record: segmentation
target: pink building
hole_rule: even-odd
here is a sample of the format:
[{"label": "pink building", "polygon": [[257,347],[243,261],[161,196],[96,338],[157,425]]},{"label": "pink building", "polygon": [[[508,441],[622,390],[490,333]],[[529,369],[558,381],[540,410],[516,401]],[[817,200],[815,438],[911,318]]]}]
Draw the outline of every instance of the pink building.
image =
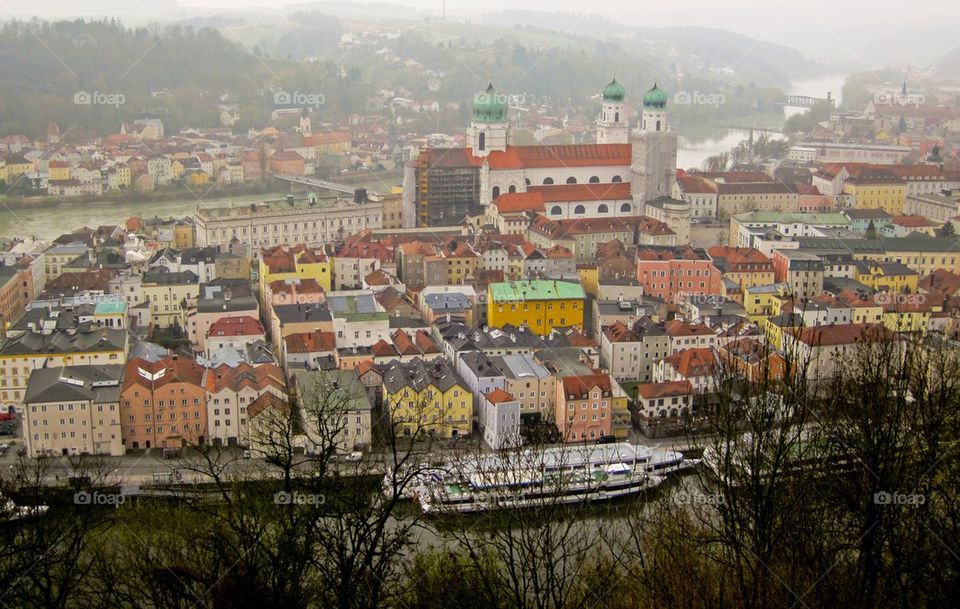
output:
[{"label": "pink building", "polygon": [[613,395],[610,375],[601,373],[564,377],[556,384],[555,407],[555,420],[564,442],[594,442],[605,436],[611,435],[612,409]]},{"label": "pink building", "polygon": [[637,277],[643,286],[644,295],[652,296],[668,302],[677,303],[688,300],[693,296],[722,295],[723,291],[721,273],[714,265],[704,249],[687,245],[678,247],[640,246],[637,252]]}]

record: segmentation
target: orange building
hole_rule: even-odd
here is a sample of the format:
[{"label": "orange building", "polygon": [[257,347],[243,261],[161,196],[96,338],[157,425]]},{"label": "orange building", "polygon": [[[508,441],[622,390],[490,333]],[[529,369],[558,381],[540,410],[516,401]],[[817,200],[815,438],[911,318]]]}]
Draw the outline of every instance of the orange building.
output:
[{"label": "orange building", "polygon": [[131,359],[125,366],[121,395],[121,421],[124,445],[126,449],[177,448],[190,444],[203,442],[208,438],[206,396],[203,380],[205,369],[192,358],[175,355],[170,355],[154,363],[141,358]]},{"label": "orange building", "polygon": [[611,435],[612,427],[612,411],[613,401],[612,382],[609,375],[601,373],[563,377],[556,385],[555,406],[555,421],[565,442],[596,441],[605,436]]},{"label": "orange building", "polygon": [[282,174],[298,176],[305,176],[305,162],[304,158],[294,151],[278,150],[269,158],[269,171],[274,174]]}]

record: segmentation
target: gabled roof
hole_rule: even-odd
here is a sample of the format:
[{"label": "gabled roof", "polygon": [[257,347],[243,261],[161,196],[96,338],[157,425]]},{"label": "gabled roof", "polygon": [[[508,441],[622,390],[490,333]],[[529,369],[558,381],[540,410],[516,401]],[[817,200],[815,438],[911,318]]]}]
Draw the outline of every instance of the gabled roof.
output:
[{"label": "gabled roof", "polygon": [[643,399],[656,399],[668,397],[675,397],[693,394],[693,385],[687,380],[678,381],[658,383],[643,383],[638,386],[638,395]]},{"label": "gabled roof", "polygon": [[663,361],[674,368],[679,374],[688,379],[693,377],[710,376],[715,374],[718,370],[718,361],[713,349],[709,348],[699,348],[681,351],[665,358]]}]

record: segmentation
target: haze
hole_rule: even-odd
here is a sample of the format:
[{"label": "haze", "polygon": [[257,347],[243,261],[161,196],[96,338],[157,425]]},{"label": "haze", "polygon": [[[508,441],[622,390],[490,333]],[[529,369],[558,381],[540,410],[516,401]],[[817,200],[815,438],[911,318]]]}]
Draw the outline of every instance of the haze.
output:
[{"label": "haze", "polygon": [[[943,0],[920,3],[922,10],[903,11],[903,4],[892,0],[880,0],[869,3],[869,11],[864,3],[821,0],[772,1],[766,0],[741,0],[721,3],[705,0],[691,0],[681,4],[661,2],[630,2],[622,0],[602,0],[588,4],[575,0],[525,0],[519,3],[508,0],[490,0],[480,3],[463,0],[445,0],[447,18],[477,18],[487,13],[516,9],[570,13],[573,23],[587,6],[590,12],[619,23],[652,27],[695,26],[720,28],[792,47],[817,60],[854,61],[873,67],[883,64],[901,66],[909,64],[924,65],[951,49],[960,20],[960,8],[956,3]],[[269,0],[146,0],[130,2],[95,0],[80,6],[69,0],[40,0],[28,5],[6,2],[0,4],[0,17],[102,15],[119,16],[124,19],[158,19],[185,18],[212,12],[279,13],[285,5]],[[391,3],[415,8],[420,17],[440,17],[444,0],[399,0]],[[322,10],[329,2],[286,3],[286,5]],[[937,14],[936,20],[928,19],[931,14]]]}]

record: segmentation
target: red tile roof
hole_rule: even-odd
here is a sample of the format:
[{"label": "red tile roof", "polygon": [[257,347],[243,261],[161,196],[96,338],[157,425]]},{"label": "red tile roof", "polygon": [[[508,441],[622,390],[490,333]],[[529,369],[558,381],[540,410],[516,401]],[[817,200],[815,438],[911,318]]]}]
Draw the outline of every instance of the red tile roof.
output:
[{"label": "red tile roof", "polygon": [[640,398],[647,399],[656,399],[666,397],[673,397],[693,394],[693,388],[690,382],[686,380],[660,383],[643,383],[638,386],[638,392]]},{"label": "red tile roof", "polygon": [[498,170],[532,168],[555,168],[605,166],[629,166],[632,161],[631,144],[576,144],[574,145],[529,146],[509,146],[503,151],[492,151],[488,157],[490,170]]},{"label": "red tile roof", "polygon": [[712,348],[699,348],[697,349],[690,349],[678,352],[664,359],[665,362],[670,365],[681,375],[688,378],[714,375],[718,370],[718,361]]},{"label": "red tile roof", "polygon": [[497,404],[506,402],[515,401],[513,395],[500,388],[497,388],[486,393],[485,396],[490,403]]},{"label": "red tile roof", "polygon": [[259,320],[249,316],[231,316],[221,318],[212,323],[208,331],[207,336],[211,337],[218,336],[255,336],[265,334],[264,329]]},{"label": "red tile roof", "polygon": [[544,202],[587,201],[632,199],[631,185],[628,181],[618,183],[567,184],[557,185],[533,186],[528,187],[527,192],[540,194]]},{"label": "red tile roof", "polygon": [[564,389],[564,394],[568,396],[572,395],[575,400],[583,399],[581,396],[588,393],[596,387],[599,387],[601,391],[608,394],[612,393],[610,376],[607,374],[593,374],[563,377],[562,381]]},{"label": "red tile roof", "polygon": [[310,353],[326,353],[336,351],[336,334],[332,332],[318,331],[312,332],[294,333],[284,337],[286,352],[299,354]]},{"label": "red tile roof", "polygon": [[542,213],[545,211],[544,202],[544,198],[540,193],[527,191],[526,193],[508,193],[500,195],[493,203],[501,214],[511,213],[538,212]]}]

